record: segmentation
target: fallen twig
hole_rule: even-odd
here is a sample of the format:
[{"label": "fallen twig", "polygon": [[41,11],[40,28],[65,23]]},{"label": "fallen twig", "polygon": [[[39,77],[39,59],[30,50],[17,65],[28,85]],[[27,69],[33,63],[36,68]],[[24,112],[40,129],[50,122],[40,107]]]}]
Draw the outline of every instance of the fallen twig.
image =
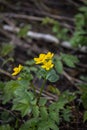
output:
[{"label": "fallen twig", "polygon": [[[27,33],[27,37],[28,36],[34,39],[39,39],[40,41],[40,39],[44,40],[48,42],[52,42],[58,44],[59,42],[59,40],[54,36],[50,34],[46,34],[34,32],[32,31],[28,31]],[[4,24],[3,29],[11,32],[15,32],[17,33],[21,30],[19,28],[11,26],[5,25]]]},{"label": "fallen twig", "polygon": [[17,79],[14,77],[8,72],[0,68],[0,73],[1,73],[11,78],[12,79]]},{"label": "fallen twig", "polygon": [[[59,45],[66,48],[70,49],[74,49],[76,48],[73,48],[69,42],[68,41],[64,41],[60,43],[59,44],[59,39],[54,36],[50,34],[46,34],[34,32],[32,31],[28,31],[27,33],[27,37],[28,36],[31,38],[35,39],[40,40],[40,39],[48,42],[52,42],[56,44],[54,45]],[[13,26],[5,25],[4,24],[3,29],[11,32],[15,32],[17,33],[21,30],[18,28]],[[87,47],[86,46],[82,46],[84,47],[78,48],[75,50],[78,50],[84,53],[87,53]],[[9,36],[8,33],[7,33],[3,31],[3,33],[7,36]]]}]

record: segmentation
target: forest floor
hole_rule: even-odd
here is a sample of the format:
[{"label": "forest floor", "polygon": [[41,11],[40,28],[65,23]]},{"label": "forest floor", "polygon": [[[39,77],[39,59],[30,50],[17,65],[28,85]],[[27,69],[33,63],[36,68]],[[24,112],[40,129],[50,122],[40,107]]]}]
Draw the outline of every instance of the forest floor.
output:
[{"label": "forest floor", "polygon": [[[64,75],[60,75],[60,79],[53,85],[56,87],[62,92],[66,90],[68,90],[72,92],[78,91],[78,83],[83,83],[83,82],[87,83],[87,81],[81,80],[80,77],[83,76],[87,76],[87,52],[78,48],[69,47],[69,45],[63,44],[65,42],[69,44],[68,42],[61,39],[58,39],[52,29],[52,25],[50,24],[44,24],[44,20],[46,23],[46,18],[50,17],[49,18],[59,22],[62,27],[68,27],[70,30],[70,36],[71,36],[75,26],[74,16],[78,13],[78,7],[82,6],[84,1],[80,0],[77,1],[71,0],[72,1],[66,0],[66,2],[63,0],[57,1],[59,0],[52,1],[54,0],[41,0],[43,1],[37,0],[29,0],[31,1],[25,0],[20,1],[16,0],[12,1],[11,0],[5,1],[7,0],[0,0],[0,52],[0,80],[3,81],[7,81],[11,79],[12,78],[10,74],[12,72],[12,68],[19,64],[20,64],[24,65],[27,60],[31,60],[32,59],[41,53],[53,52],[58,56],[61,52],[67,54],[71,54],[78,57],[79,61],[80,61],[76,66],[75,68],[70,68],[66,66],[64,66]],[[63,121],[60,125],[60,130],[87,130],[87,125],[86,121],[84,124],[83,119],[84,108],[81,102],[80,106],[79,103],[79,95],[78,98],[75,100],[74,104],[70,104],[73,106],[73,113],[74,117],[72,121],[68,123],[64,122]],[[11,53],[7,52],[7,54],[6,54],[4,49],[2,48],[6,45],[12,45],[13,47]],[[24,30],[22,30],[19,34],[19,29],[25,27]],[[29,35],[25,35],[27,31],[30,31]],[[45,93],[48,91],[44,89]],[[0,120],[0,124],[2,124],[1,119]],[[49,34],[47,38],[45,37]],[[49,84],[48,82],[47,87]]]}]

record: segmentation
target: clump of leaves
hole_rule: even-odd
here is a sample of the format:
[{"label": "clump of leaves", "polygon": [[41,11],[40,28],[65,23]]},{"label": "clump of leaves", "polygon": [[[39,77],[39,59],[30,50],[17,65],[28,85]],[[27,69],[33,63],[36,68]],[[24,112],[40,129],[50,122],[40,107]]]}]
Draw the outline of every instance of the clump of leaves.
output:
[{"label": "clump of leaves", "polygon": [[75,31],[70,41],[71,45],[73,45],[75,47],[82,46],[86,45],[84,46],[87,46],[87,28],[86,24],[87,18],[87,4],[84,4],[86,5],[79,8],[79,12],[76,16],[75,14]]},{"label": "clump of leaves", "polygon": [[61,26],[61,24],[59,22],[48,17],[47,17],[43,19],[42,23],[43,25],[50,24],[52,25],[52,31],[56,36],[57,37],[60,39],[64,40],[68,40],[69,39],[68,35],[69,29],[66,28]]},{"label": "clump of leaves", "polygon": [[5,43],[1,46],[0,50],[0,54],[3,58],[4,57],[12,53],[14,48],[14,46],[10,44]]},{"label": "clump of leaves", "polygon": [[[25,121],[19,128],[19,125],[15,123],[15,128],[17,128],[20,130],[30,129],[31,130],[43,130],[41,129],[48,130],[58,130],[59,128],[59,124],[63,121],[69,122],[71,118],[71,108],[69,105],[69,103],[73,101],[76,98],[75,93],[70,93],[72,92],[66,91],[61,93],[58,89],[52,89],[52,85],[51,88],[54,94],[55,93],[58,99],[55,101],[51,101],[47,99],[48,98],[42,96],[42,93],[46,84],[47,79],[50,82],[55,83],[59,78],[61,73],[62,75],[63,71],[63,63],[70,67],[75,67],[75,63],[78,61],[76,57],[70,55],[64,54],[61,53],[60,56],[54,56],[54,54],[50,52],[46,53],[48,54],[40,54],[39,58],[33,58],[36,60],[27,61],[25,66],[24,66],[20,69],[20,66],[16,67],[13,69],[16,73],[17,70],[16,77],[17,78],[16,80],[11,80],[4,83],[5,82],[0,82],[0,91],[2,92],[0,96],[1,101],[3,105],[7,104],[11,101],[11,105],[9,109],[10,109],[11,113],[16,111]],[[40,91],[41,92],[37,93],[37,89],[33,83],[35,76],[39,79],[41,79],[44,81],[43,82],[40,87]],[[6,125],[6,129],[11,130],[13,130],[14,129],[9,126],[11,125]],[[51,60],[52,60],[51,65],[47,64]],[[45,68],[43,68],[42,64],[46,65],[45,66]],[[4,130],[4,126],[2,126],[0,127]],[[27,117],[27,120],[25,120],[25,117]],[[38,63],[40,64],[37,65],[37,62]],[[18,79],[19,78],[20,76],[20,79]],[[35,65],[36,62],[36,66]]]},{"label": "clump of leaves", "polygon": [[60,23],[59,22],[47,17],[44,19],[43,18],[43,22],[41,23],[46,24],[51,24],[52,26],[52,32],[54,32],[56,36],[57,37],[61,40],[68,40],[73,47],[76,47],[87,46],[87,25],[86,27],[87,19],[87,3],[85,2],[83,3],[86,4],[78,9],[79,12],[75,15],[74,20],[75,18],[75,28],[73,33],[71,37],[71,34],[69,28],[65,27],[62,27]]}]

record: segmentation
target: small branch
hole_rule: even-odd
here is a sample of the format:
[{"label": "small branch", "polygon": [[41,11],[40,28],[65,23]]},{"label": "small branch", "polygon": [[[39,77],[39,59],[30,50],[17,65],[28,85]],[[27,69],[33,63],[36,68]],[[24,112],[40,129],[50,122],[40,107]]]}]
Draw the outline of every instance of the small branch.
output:
[{"label": "small branch", "polygon": [[0,73],[1,73],[11,78],[12,79],[17,79],[14,77],[8,72],[0,68]]},{"label": "small branch", "polygon": [[[40,21],[41,22],[44,18],[43,16],[42,18],[40,17],[31,16],[22,14],[8,13],[2,13],[4,14],[0,13],[0,16],[2,17],[5,16],[3,17],[8,17],[11,16],[9,17],[14,18],[18,19],[16,18],[20,19],[18,18],[23,19],[29,20]],[[63,16],[53,15],[49,13],[43,12],[41,12],[42,14],[51,18],[58,20],[63,20],[73,22],[75,22],[75,20],[71,18],[65,17]]]},{"label": "small branch", "polygon": [[31,21],[30,20],[38,21],[42,21],[43,19],[44,18],[32,16],[21,14],[8,13],[0,13],[0,17],[4,17],[2,16],[7,17],[11,16],[10,17],[10,18],[23,19]]},{"label": "small branch", "polygon": [[12,10],[16,11],[17,10],[19,9],[17,8],[4,0],[2,0],[4,1],[0,0],[0,4],[2,4],[6,6]]},{"label": "small branch", "polygon": [[76,83],[83,83],[81,80],[77,79],[74,78],[69,75],[67,75],[69,74],[64,71],[63,74],[66,78],[66,80],[67,78],[69,82],[77,88],[80,89],[79,87],[74,84]]},{"label": "small branch", "polygon": [[[59,42],[59,40],[54,36],[50,34],[46,34],[34,32],[32,31],[28,31],[27,34],[27,36],[31,37],[31,38],[39,40],[37,39],[41,40],[39,39],[47,41],[48,42],[52,42],[56,44],[60,43]],[[3,29],[11,32],[16,32],[17,33],[21,30],[19,28],[7,25],[5,25],[4,24]]]}]

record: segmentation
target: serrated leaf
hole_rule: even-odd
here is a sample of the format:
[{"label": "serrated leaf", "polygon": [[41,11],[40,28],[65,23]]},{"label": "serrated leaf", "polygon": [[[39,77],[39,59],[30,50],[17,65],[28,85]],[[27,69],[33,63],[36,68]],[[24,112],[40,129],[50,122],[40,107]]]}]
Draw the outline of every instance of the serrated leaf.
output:
[{"label": "serrated leaf", "polygon": [[7,102],[15,96],[20,94],[24,92],[26,90],[27,90],[29,83],[29,82],[22,80],[21,81],[15,80],[17,81],[12,80],[10,81],[8,81],[5,86],[4,89],[3,103],[6,103]]},{"label": "serrated leaf", "polygon": [[32,112],[34,117],[38,117],[39,115],[39,107],[36,105],[35,104],[32,108]]},{"label": "serrated leaf", "polygon": [[63,109],[62,115],[64,120],[68,122],[70,121],[71,113],[70,108],[67,108]]},{"label": "serrated leaf", "polygon": [[9,125],[1,125],[0,128],[0,130],[15,130]]},{"label": "serrated leaf", "polygon": [[[36,130],[35,125],[36,126],[38,122],[38,118],[32,118],[27,121],[22,125],[21,126],[19,130],[29,130],[27,129],[31,130]],[[35,128],[35,129],[34,129],[34,128]]]},{"label": "serrated leaf", "polygon": [[61,56],[63,61],[67,66],[71,67],[75,67],[75,63],[79,63],[77,62],[79,61],[77,57],[72,55],[66,54],[62,54],[61,52]]},{"label": "serrated leaf", "polygon": [[48,86],[48,91],[49,91],[55,94],[60,95],[60,90],[57,88],[51,85]]},{"label": "serrated leaf", "polygon": [[44,106],[46,104],[47,100],[46,98],[42,97],[40,97],[39,104],[39,106]]},{"label": "serrated leaf", "polygon": [[28,114],[32,111],[32,107],[35,103],[36,105],[37,100],[35,99],[34,101],[34,94],[30,91],[22,91],[20,95],[18,95],[19,93],[20,92],[16,93],[16,96],[14,100],[13,101],[13,108],[11,109],[16,110],[17,110],[21,112],[22,114],[22,116],[24,116]]},{"label": "serrated leaf", "polygon": [[9,100],[13,98],[14,94],[14,93],[19,86],[20,86],[18,82],[12,80],[7,82],[5,87],[4,88],[4,99],[3,103],[5,103],[9,101]]},{"label": "serrated leaf", "polygon": [[13,45],[9,44],[3,44],[1,51],[1,55],[4,56],[8,55],[13,51],[14,47]]},{"label": "serrated leaf", "polygon": [[59,123],[59,119],[60,121],[59,115],[60,114],[55,111],[50,111],[49,115],[51,119],[55,121],[58,125]]},{"label": "serrated leaf", "polygon": [[29,103],[24,104],[26,103],[17,103],[19,104],[14,104],[12,108],[12,110],[17,110],[21,112],[22,116],[22,117],[31,112],[31,108]]},{"label": "serrated leaf", "polygon": [[49,129],[54,130],[58,130],[58,128],[54,121],[53,121],[50,119],[42,121],[39,123],[39,127],[38,130],[49,130],[47,129],[51,130]]},{"label": "serrated leaf", "polygon": [[48,117],[47,107],[46,109],[46,107],[40,107],[40,114],[43,120],[45,119],[45,121]]}]

